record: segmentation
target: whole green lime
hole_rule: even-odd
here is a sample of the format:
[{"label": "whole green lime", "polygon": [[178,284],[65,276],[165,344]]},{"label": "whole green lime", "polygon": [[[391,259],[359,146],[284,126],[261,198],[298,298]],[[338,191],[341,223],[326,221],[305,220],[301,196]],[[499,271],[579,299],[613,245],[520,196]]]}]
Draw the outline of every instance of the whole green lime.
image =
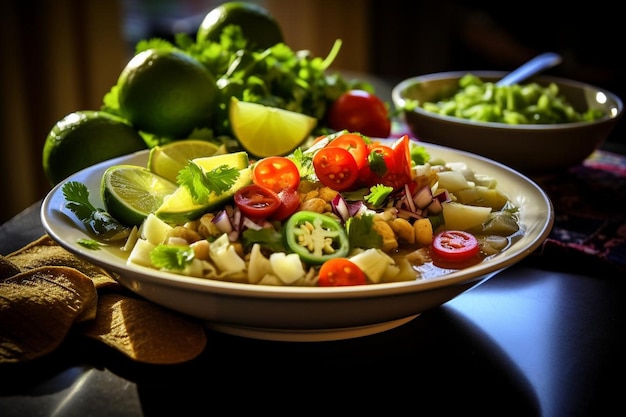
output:
[{"label": "whole green lime", "polygon": [[138,132],[123,119],[105,112],[85,110],[71,113],[62,118],[53,126],[44,143],[42,154],[42,158],[44,173],[51,184],[55,185],[70,175],[82,169],[102,161],[127,154],[147,148],[147,144]]},{"label": "whole green lime", "polygon": [[189,55],[179,50],[159,49],[148,49],[135,55],[122,70],[117,83],[119,87],[118,95],[121,114],[126,118],[139,130],[165,137],[177,139],[185,138],[195,128],[209,125],[219,93],[214,76],[204,65]]},{"label": "whole green lime", "polygon": [[265,49],[283,41],[283,36],[282,31],[278,23],[268,10],[256,4],[243,2],[234,1],[224,3],[211,10],[205,17],[201,23],[197,32],[197,41],[199,42],[207,40],[215,42],[219,42],[221,33],[226,26],[231,25],[238,25],[241,29],[244,36],[248,41],[250,49]]}]

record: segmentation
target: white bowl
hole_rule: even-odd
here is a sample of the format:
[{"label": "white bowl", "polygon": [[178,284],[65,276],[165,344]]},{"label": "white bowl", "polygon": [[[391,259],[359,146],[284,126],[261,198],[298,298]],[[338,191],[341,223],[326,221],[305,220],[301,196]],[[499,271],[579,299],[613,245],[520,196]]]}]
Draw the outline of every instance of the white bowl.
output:
[{"label": "white bowl", "polygon": [[[557,84],[560,92],[579,113],[591,108],[601,109],[607,116],[596,121],[553,124],[523,124],[515,125],[491,122],[481,122],[433,113],[417,107],[414,111],[401,111],[402,117],[416,138],[421,141],[437,144],[478,154],[505,164],[528,175],[557,172],[580,163],[604,142],[623,115],[623,104],[621,99],[613,93],[594,86],[562,78],[540,75],[528,80],[522,84],[533,82],[546,86],[552,82]],[[468,71],[456,71],[430,74],[407,78],[392,88],[392,100],[396,109],[403,109],[408,99],[421,102],[434,101],[451,96],[458,88],[459,79]],[[507,72],[487,71],[470,71],[484,81],[494,82],[505,76]]]},{"label": "white bowl", "polygon": [[125,259],[117,248],[90,250],[78,244],[76,240],[90,237],[72,213],[66,209],[62,188],[67,181],[78,181],[88,186],[92,203],[97,207],[104,207],[99,195],[100,180],[105,168],[122,163],[141,165],[147,164],[148,151],[143,151],[101,163],[76,173],[56,186],[44,199],[41,214],[42,224],[51,237],[67,250],[115,273],[119,282],[142,297],[169,308],[207,321],[209,327],[227,333],[261,339],[311,341],[343,339],[371,334],[393,328],[411,320],[424,311],[443,304],[531,254],[548,236],[554,220],[553,206],[544,191],[528,178],[505,166],[475,155],[429,144],[423,144],[431,155],[449,161],[464,161],[477,172],[494,176],[499,181],[499,187],[520,210],[524,236],[507,250],[480,264],[433,279],[418,279],[409,282],[343,287],[278,287],[226,282],[181,276],[135,265],[127,265]]}]

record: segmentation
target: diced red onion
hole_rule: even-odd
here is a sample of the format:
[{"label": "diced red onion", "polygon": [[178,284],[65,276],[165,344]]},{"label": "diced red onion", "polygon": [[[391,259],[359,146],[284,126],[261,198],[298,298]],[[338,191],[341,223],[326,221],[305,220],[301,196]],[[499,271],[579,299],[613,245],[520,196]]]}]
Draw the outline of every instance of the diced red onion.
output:
[{"label": "diced red onion", "polygon": [[432,192],[429,186],[424,186],[413,196],[413,200],[415,204],[418,208],[424,209],[432,202],[433,198]]},{"label": "diced red onion", "polygon": [[451,201],[450,195],[449,194],[447,190],[445,190],[435,195],[433,198],[438,200],[441,203]]},{"label": "diced red onion", "polygon": [[427,207],[429,214],[437,214],[441,213],[442,209],[442,205],[441,201],[437,198],[434,198],[431,203]]},{"label": "diced red onion", "polygon": [[345,200],[341,195],[342,194],[337,193],[337,195],[332,199],[331,205],[333,213],[337,215],[341,219],[345,222],[350,216],[348,205]]},{"label": "diced red onion", "polygon": [[404,209],[398,209],[397,216],[401,218],[408,219],[412,218],[415,219],[420,219],[424,218],[423,214],[423,210],[417,209],[417,211],[411,211]]},{"label": "diced red onion", "polygon": [[410,189],[408,184],[405,184],[405,197],[402,199],[406,201],[408,208],[411,212],[415,212],[416,211],[416,207],[412,198],[410,198],[411,194]]},{"label": "diced red onion", "polygon": [[222,210],[216,214],[212,221],[220,232],[225,233],[229,233],[233,231],[233,226],[226,210]]}]

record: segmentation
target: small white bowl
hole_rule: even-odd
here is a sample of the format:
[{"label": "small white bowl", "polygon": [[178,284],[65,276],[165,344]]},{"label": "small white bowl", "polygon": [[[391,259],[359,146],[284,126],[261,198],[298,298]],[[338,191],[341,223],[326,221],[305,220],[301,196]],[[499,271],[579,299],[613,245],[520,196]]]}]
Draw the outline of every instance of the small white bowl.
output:
[{"label": "small white bowl", "polygon": [[[552,173],[579,164],[603,143],[623,115],[623,104],[621,99],[613,93],[591,85],[556,77],[539,75],[522,83],[536,82],[546,87],[551,81],[557,84],[561,95],[580,113],[590,108],[601,109],[607,116],[596,121],[553,124],[524,124],[514,125],[502,123],[481,122],[433,113],[418,107],[413,111],[401,111],[402,117],[418,141],[437,144],[478,154],[502,163],[526,174]],[[423,102],[433,101],[453,95],[458,88],[458,81],[469,71],[454,71],[417,76],[403,80],[392,88],[392,100],[396,109],[403,109],[408,99]],[[495,82],[508,73],[493,71],[470,71],[484,81]]]}]

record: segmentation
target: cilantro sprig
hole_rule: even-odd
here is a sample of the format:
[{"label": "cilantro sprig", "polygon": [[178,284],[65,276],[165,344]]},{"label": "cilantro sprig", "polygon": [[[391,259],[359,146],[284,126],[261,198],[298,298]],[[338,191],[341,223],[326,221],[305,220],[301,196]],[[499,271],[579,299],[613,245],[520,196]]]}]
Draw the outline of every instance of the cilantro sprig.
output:
[{"label": "cilantro sprig", "polygon": [[[130,234],[130,229],[126,226],[121,224],[108,213],[104,209],[95,207],[90,201],[89,191],[85,184],[75,181],[70,181],[63,185],[62,191],[66,201],[65,207],[72,211],[76,216],[89,230],[92,233],[102,240],[118,240],[126,238]],[[89,246],[82,243],[82,245],[94,249],[93,245]]]},{"label": "cilantro sprig", "polygon": [[191,264],[195,256],[194,251],[191,247],[185,246],[179,246],[160,244],[150,251],[150,259],[153,265],[158,268],[175,271],[181,271]]},{"label": "cilantro sprig", "polygon": [[222,165],[211,170],[205,172],[202,168],[192,161],[189,161],[187,165],[180,171],[177,177],[177,183],[182,186],[186,187],[189,191],[194,203],[201,204],[207,201],[211,194],[219,195],[231,188],[238,178],[240,173],[238,169],[226,165]]}]

